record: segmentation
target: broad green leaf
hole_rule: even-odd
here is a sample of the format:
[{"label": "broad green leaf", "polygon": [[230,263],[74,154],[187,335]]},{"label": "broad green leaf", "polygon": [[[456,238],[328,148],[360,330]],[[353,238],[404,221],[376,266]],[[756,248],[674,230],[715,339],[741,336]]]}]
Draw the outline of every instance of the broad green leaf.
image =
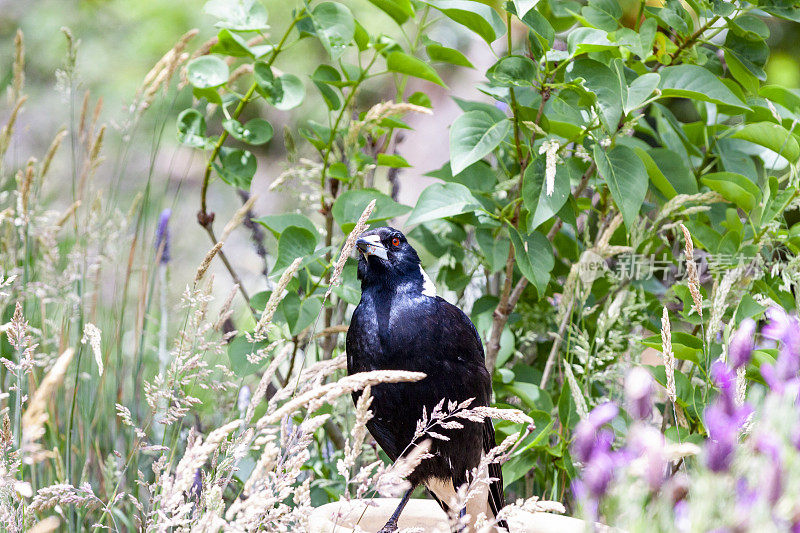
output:
[{"label": "broad green leaf", "polygon": [[278,254],[275,265],[273,267],[273,273],[284,270],[297,258],[306,258],[314,253],[317,243],[317,234],[305,228],[297,226],[288,226],[281,234],[278,241]]},{"label": "broad green leaf", "polygon": [[218,42],[211,47],[210,52],[214,54],[219,54],[237,57],[254,57],[254,53],[247,44],[246,39],[241,36],[227,29],[223,29],[217,34]]},{"label": "broad green leaf", "polygon": [[623,13],[618,0],[594,0],[580,10],[582,15],[592,26],[610,32],[616,30],[619,25],[619,19]]},{"label": "broad green leaf", "polygon": [[259,118],[253,118],[243,125],[237,119],[228,119],[222,122],[224,129],[230,133],[236,139],[252,145],[259,145],[264,144],[272,138],[274,131],[270,123],[263,119]]},{"label": "broad green leaf", "polygon": [[713,74],[704,68],[696,65],[684,65],[667,67],[662,70],[659,87],[664,97],[682,97],[727,105],[734,108],[747,111],[749,107],[743,102],[723,83]]},{"label": "broad green leaf", "polygon": [[214,25],[236,31],[251,31],[264,30],[270,28],[267,24],[268,16],[267,11],[263,4],[258,0],[211,0],[205,4],[203,11],[219,19],[219,21]]},{"label": "broad green leaf", "polygon": [[505,23],[495,10],[483,3],[469,0],[422,0],[442,12],[445,16],[475,32],[483,39],[490,44],[506,32]]},{"label": "broad green leaf", "polygon": [[229,69],[227,64],[221,58],[211,55],[206,55],[197,58],[189,62],[187,66],[187,77],[190,83],[195,87],[202,89],[217,87],[226,83],[229,76]]},{"label": "broad green leaf", "polygon": [[528,165],[525,171],[522,194],[525,205],[531,215],[527,225],[529,230],[534,230],[547,220],[556,215],[566,202],[570,194],[571,171],[567,163],[557,164],[553,194],[548,196],[545,184],[545,157],[540,155]]},{"label": "broad green leaf", "polygon": [[627,90],[625,83],[616,72],[604,64],[588,58],[579,58],[567,67],[565,78],[570,81],[582,78],[584,87],[596,95],[601,118],[608,131],[615,131],[622,115],[623,105],[623,89],[626,89],[625,96],[627,96]]},{"label": "broad green leaf", "polygon": [[266,228],[277,238],[287,228],[291,226],[297,226],[305,229],[314,234],[318,233],[316,227],[312,221],[304,215],[295,213],[287,213],[276,215],[268,215],[252,219]]},{"label": "broad green leaf", "polygon": [[310,297],[302,301],[297,292],[292,291],[288,293],[281,302],[280,308],[285,318],[290,330],[290,335],[299,335],[306,328],[314,322],[322,307],[322,299],[318,297]]},{"label": "broad green leaf", "polygon": [[539,0],[512,0],[517,16],[521,19],[531,10],[538,4]]},{"label": "broad green leaf", "polygon": [[353,42],[355,31],[355,22],[351,12],[345,5],[337,2],[324,2],[317,5],[312,12],[312,18],[317,35],[325,48],[334,60],[340,59],[348,45]]},{"label": "broad green leaf", "polygon": [[758,95],[782,106],[795,115],[800,119],[800,96],[797,92],[778,85],[769,85],[762,87],[759,91]]},{"label": "broad green leaf", "polygon": [[281,79],[275,77],[270,66],[266,62],[260,61],[256,61],[253,68],[254,78],[256,83],[257,91],[264,97],[266,101],[273,105],[283,98],[283,89]]},{"label": "broad green leaf", "polygon": [[256,353],[260,349],[264,348],[269,344],[265,341],[257,342],[252,342],[248,341],[245,335],[237,335],[229,344],[227,350],[231,370],[239,377],[246,377],[255,373],[268,362],[270,358],[266,357],[258,364],[251,363],[248,359],[248,355]]},{"label": "broad green leaf", "polygon": [[445,47],[437,43],[433,43],[426,46],[426,50],[429,58],[433,61],[442,62],[470,68],[475,68],[469,60],[459,51],[451,48]]},{"label": "broad green leaf", "polygon": [[205,146],[206,123],[202,114],[194,109],[190,108],[182,111],[177,120],[178,140],[182,143],[197,148],[201,148]]},{"label": "broad green leaf", "polygon": [[481,160],[474,163],[455,176],[452,175],[450,164],[446,163],[439,169],[427,173],[426,176],[434,177],[449,182],[456,182],[461,184],[474,191],[492,192],[497,182],[497,172],[487,163]]},{"label": "broad green leaf", "polygon": [[280,98],[274,102],[274,106],[278,109],[284,111],[292,109],[302,104],[305,97],[305,87],[300,78],[292,74],[287,73],[282,75],[278,79],[280,82],[282,93]]},{"label": "broad green leaf", "polygon": [[337,92],[331,85],[338,84],[341,80],[341,75],[336,69],[328,65],[318,65],[311,78],[323,97],[330,110],[338,110],[341,106],[341,101]]},{"label": "broad green leaf", "polygon": [[698,192],[694,176],[678,155],[666,148],[658,148],[647,151],[639,148],[633,148],[644,164],[651,182],[668,200],[679,194],[694,194]]},{"label": "broad green leaf", "polygon": [[633,80],[628,88],[625,104],[623,110],[626,115],[642,106],[651,96],[659,84],[660,76],[656,73],[646,73]]},{"label": "broad green leaf", "polygon": [[734,133],[731,137],[748,141],[767,148],[787,159],[791,163],[796,163],[800,157],[800,146],[796,138],[788,131],[780,125],[769,122],[758,122],[760,123],[749,124]]},{"label": "broad green leaf", "polygon": [[[700,365],[700,357],[702,354],[703,344],[701,339],[685,332],[672,331],[671,336],[672,346],[675,357],[679,359],[691,361]],[[643,345],[660,351],[663,349],[661,335],[653,335],[641,341]]]},{"label": "broad green leaf", "polygon": [[540,298],[545,294],[550,278],[550,273],[554,266],[554,258],[551,245],[545,236],[535,231],[525,236],[521,236],[515,228],[509,226],[509,232],[515,251],[516,264],[520,271],[535,287]]},{"label": "broad green leaf", "polygon": [[758,186],[742,175],[730,172],[718,172],[705,175],[701,178],[701,182],[724,197],[728,201],[732,202],[742,209],[748,211],[753,209],[762,196]]},{"label": "broad green leaf", "polygon": [[618,145],[607,151],[598,144],[594,145],[594,159],[600,175],[605,181],[609,188],[615,203],[622,214],[625,225],[630,228],[637,217],[647,191],[648,177],[646,169],[642,161],[632,149],[626,146]]},{"label": "broad green leaf", "polygon": [[491,152],[504,140],[511,130],[511,123],[505,118],[499,121],[484,111],[475,110],[466,112],[455,120],[451,127],[450,134],[450,150],[452,174],[456,175],[473,163],[480,160]]},{"label": "broad green leaf", "polygon": [[406,221],[407,225],[417,224],[442,218],[449,217],[473,211],[480,208],[480,204],[473,196],[467,187],[458,183],[447,183],[441,184],[437,183],[427,187],[421,194],[413,210]]},{"label": "broad green leaf", "polygon": [[390,197],[374,189],[351,189],[341,194],[336,200],[332,208],[332,213],[335,221],[342,229],[345,234],[349,233],[369,203],[374,199],[377,203],[367,223],[383,221],[403,215],[409,212],[411,208],[396,202]]},{"label": "broad green leaf", "polygon": [[387,69],[390,71],[409,75],[435,83],[443,87],[447,87],[433,68],[428,64],[417,58],[401,52],[391,52],[386,59]]},{"label": "broad green leaf", "polygon": [[227,183],[242,189],[249,190],[250,184],[257,168],[257,163],[255,158],[252,153],[246,150],[238,149],[232,149],[222,148],[220,157],[221,165],[214,163],[214,167],[222,179]]},{"label": "broad green leaf", "polygon": [[395,154],[390,154],[380,153],[377,157],[377,166],[384,166],[394,168],[399,168],[412,167],[402,156]]},{"label": "broad green leaf", "polygon": [[542,14],[535,10],[531,10],[521,17],[522,22],[535,34],[547,44],[547,49],[552,48],[555,38],[555,31],[550,23]]},{"label": "broad green leaf", "polygon": [[574,56],[584,53],[595,52],[600,52],[608,50],[614,50],[618,48],[618,44],[608,40],[608,32],[598,29],[585,27],[581,27],[570,31],[567,37],[567,48],[569,55]]},{"label": "broad green leaf", "polygon": [[398,25],[402,25],[404,23],[410,18],[414,17],[414,8],[410,0],[368,0],[374,5],[383,11],[393,19]]},{"label": "broad green leaf", "polygon": [[503,86],[532,86],[536,78],[537,67],[528,57],[512,55],[503,57],[487,71],[486,76],[493,84]]}]

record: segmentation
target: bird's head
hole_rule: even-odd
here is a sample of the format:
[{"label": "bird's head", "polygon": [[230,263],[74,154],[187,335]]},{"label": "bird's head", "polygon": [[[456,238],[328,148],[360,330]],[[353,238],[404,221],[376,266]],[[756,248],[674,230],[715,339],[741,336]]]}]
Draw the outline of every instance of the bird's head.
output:
[{"label": "bird's head", "polygon": [[401,231],[391,227],[380,227],[363,232],[355,243],[359,251],[358,276],[362,283],[362,287],[377,286],[384,286],[391,289],[408,284],[416,286],[426,295],[435,295],[435,290],[432,282],[421,268],[419,256]]}]

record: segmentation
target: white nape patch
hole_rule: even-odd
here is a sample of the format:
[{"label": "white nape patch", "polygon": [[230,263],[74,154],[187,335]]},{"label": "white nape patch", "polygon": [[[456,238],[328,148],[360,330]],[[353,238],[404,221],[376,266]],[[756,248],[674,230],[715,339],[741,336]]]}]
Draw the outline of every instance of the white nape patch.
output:
[{"label": "white nape patch", "polygon": [[363,240],[375,245],[382,246],[379,235],[375,234],[371,235],[369,235],[365,237],[362,237]]},{"label": "white nape patch", "polygon": [[423,278],[423,287],[422,294],[431,297],[436,297],[437,295],[436,289],[434,284],[430,278],[420,265],[420,271]]}]

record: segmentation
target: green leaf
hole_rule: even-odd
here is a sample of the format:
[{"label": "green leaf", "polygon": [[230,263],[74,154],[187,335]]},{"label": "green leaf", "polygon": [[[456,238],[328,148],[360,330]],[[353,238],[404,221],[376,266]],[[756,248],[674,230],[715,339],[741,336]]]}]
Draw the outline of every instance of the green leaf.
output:
[{"label": "green leaf", "polygon": [[480,208],[480,204],[473,196],[467,187],[458,183],[447,183],[441,184],[437,183],[429,186],[423,190],[413,210],[406,221],[406,225],[411,225],[470,212]]},{"label": "green leaf", "polygon": [[535,10],[531,10],[521,17],[522,22],[535,34],[542,39],[543,44],[546,43],[548,49],[553,47],[555,39],[555,31],[550,23],[542,14]]},{"label": "green leaf", "polygon": [[290,330],[290,335],[299,335],[302,331],[313,323],[322,308],[322,299],[318,297],[310,297],[302,301],[296,291],[291,291],[285,296],[280,305],[280,309],[285,317]]},{"label": "green leaf", "polygon": [[391,52],[386,59],[387,69],[390,71],[409,75],[435,83],[443,87],[447,87],[432,67],[419,59],[402,52]]},{"label": "green leaf", "polygon": [[445,47],[437,43],[433,43],[426,46],[426,50],[429,58],[432,61],[442,62],[470,68],[475,68],[469,60],[459,51],[451,48]]},{"label": "green leaf", "polygon": [[[671,336],[672,346],[675,357],[679,359],[691,361],[700,365],[700,354],[702,356],[703,344],[701,339],[685,332],[672,331]],[[642,340],[642,344],[646,346],[660,351],[663,349],[661,335],[654,335]]]},{"label": "green leaf", "polygon": [[217,87],[226,83],[229,76],[229,72],[228,65],[220,58],[216,56],[206,55],[197,58],[189,62],[187,66],[187,76],[190,83],[195,87],[202,89]]},{"label": "green leaf", "polygon": [[224,129],[230,133],[236,139],[252,145],[259,145],[264,144],[272,138],[274,131],[270,123],[263,119],[259,118],[253,118],[243,125],[235,119],[228,119],[222,122]]},{"label": "green leaf", "polygon": [[623,110],[626,115],[642,106],[651,96],[660,83],[660,76],[656,73],[646,73],[633,80],[628,88],[627,92],[626,101]]},{"label": "green leaf", "polygon": [[218,42],[211,47],[210,52],[215,54],[219,54],[237,57],[254,57],[254,53],[247,44],[247,41],[241,36],[226,29],[222,29],[218,34]]},{"label": "green leaf", "polygon": [[292,226],[296,226],[308,230],[311,234],[316,234],[317,230],[313,222],[304,215],[295,213],[288,213],[276,215],[266,215],[252,220],[267,228],[277,239],[286,228]]},{"label": "green leaf", "polygon": [[412,104],[422,106],[422,107],[433,108],[432,103],[429,96],[422,92],[417,92],[413,93],[408,99],[408,102]]},{"label": "green leaf", "polygon": [[410,18],[414,17],[415,13],[414,8],[410,0],[368,0],[374,5],[383,11],[393,19],[398,25],[402,25],[404,23]]},{"label": "green leaf", "polygon": [[579,58],[567,67],[566,80],[571,81],[583,78],[583,86],[596,96],[600,116],[608,131],[615,131],[622,115],[623,105],[623,89],[627,97],[627,88],[624,81],[620,79],[617,73],[603,63],[586,58]]},{"label": "green leaf", "polygon": [[377,166],[384,166],[394,168],[399,168],[412,167],[402,156],[395,154],[390,154],[380,153],[377,157]]},{"label": "green leaf", "polygon": [[237,335],[229,344],[227,350],[231,370],[239,377],[246,377],[255,373],[268,362],[269,358],[264,358],[260,364],[256,364],[249,362],[247,355],[253,354],[260,349],[264,348],[269,344],[265,341],[257,342],[248,341],[245,335]]},{"label": "green leaf", "polygon": [[544,222],[554,216],[562,208],[570,194],[571,173],[568,164],[557,164],[553,194],[548,196],[545,185],[545,157],[540,155],[528,165],[525,171],[522,194],[525,205],[530,213],[530,219],[527,226],[529,230],[534,230]]},{"label": "green leaf", "polygon": [[236,31],[251,31],[264,30],[270,28],[267,24],[268,16],[267,11],[263,4],[257,0],[210,0],[205,5],[202,11],[219,19],[215,26],[226,28]]},{"label": "green leaf", "polygon": [[278,256],[272,270],[273,274],[284,270],[297,258],[306,258],[314,252],[317,242],[317,236],[316,232],[309,231],[309,229],[297,226],[288,226],[281,234],[278,241]]},{"label": "green leaf", "polygon": [[437,9],[453,21],[466,27],[477,34],[489,44],[506,33],[505,23],[495,10],[483,3],[469,0],[422,0],[429,5]]},{"label": "green leaf", "polygon": [[206,123],[202,114],[194,109],[190,108],[182,111],[177,120],[178,140],[182,143],[197,148],[201,148],[205,146]]},{"label": "green leaf", "polygon": [[598,52],[609,50],[617,50],[618,44],[608,40],[608,32],[598,29],[585,27],[581,27],[570,31],[567,37],[567,48],[570,55],[575,56],[583,53]]},{"label": "green leaf", "polygon": [[695,178],[678,154],[666,148],[658,148],[647,151],[640,148],[633,148],[638,156],[642,159],[651,182],[668,200],[679,194],[694,194],[698,192]]},{"label": "green leaf", "polygon": [[535,7],[539,0],[512,0],[517,16],[521,19],[531,10]]},{"label": "green leaf", "polygon": [[594,147],[594,157],[600,176],[604,179],[608,186],[615,203],[622,214],[625,225],[630,228],[637,217],[647,191],[648,177],[646,169],[642,161],[632,149],[626,146],[618,145],[607,151],[597,143]]},{"label": "green leaf", "polygon": [[540,298],[545,294],[550,278],[550,273],[554,266],[554,258],[551,245],[545,236],[535,231],[523,237],[515,228],[509,227],[509,232],[515,251],[516,264],[520,271],[535,287]]},{"label": "green leaf", "polygon": [[762,87],[759,91],[758,95],[782,106],[792,113],[796,115],[800,118],[800,95],[784,87],[777,85],[769,85]]},{"label": "green leaf", "polygon": [[473,191],[492,192],[497,182],[497,173],[489,164],[481,160],[469,166],[457,175],[453,176],[451,171],[450,164],[446,163],[439,169],[427,173],[426,176],[434,177],[447,182],[453,182],[460,183]]},{"label": "green leaf", "polygon": [[769,149],[785,158],[791,163],[796,163],[800,157],[800,146],[796,138],[787,130],[780,125],[769,122],[758,122],[760,123],[749,124],[734,133],[731,137],[751,142]]},{"label": "green leaf", "polygon": [[312,12],[312,18],[317,35],[325,48],[334,60],[340,59],[348,45],[353,41],[355,34],[355,22],[351,12],[345,5],[337,2],[323,2],[315,7]]},{"label": "green leaf", "polygon": [[532,60],[523,56],[512,55],[503,57],[487,71],[486,76],[493,84],[501,86],[532,86],[536,78],[537,69]]},{"label": "green leaf", "polygon": [[330,110],[338,110],[341,106],[341,101],[336,91],[329,84],[340,82],[341,77],[338,71],[334,68],[324,64],[317,67],[311,77],[312,80],[319,90]]},{"label": "green leaf", "polygon": [[593,26],[600,29],[611,32],[617,29],[619,25],[619,19],[623,14],[621,9],[617,0],[596,0],[589,3],[589,5],[583,7],[581,11],[582,16]]},{"label": "green leaf", "polygon": [[274,102],[274,106],[278,109],[284,111],[292,109],[302,104],[306,93],[305,87],[302,81],[295,75],[286,73],[277,78],[280,82],[282,93],[280,98]]},{"label": "green leaf", "polygon": [[749,211],[753,209],[761,197],[761,193],[757,185],[756,185],[743,175],[730,172],[718,172],[705,175],[701,178],[701,182],[724,197],[728,201],[732,202],[744,210]]},{"label": "green leaf", "polygon": [[505,118],[498,120],[484,111],[475,110],[466,112],[455,120],[451,127],[450,134],[450,150],[452,174],[456,175],[470,165],[481,159],[490,153],[504,140],[511,130],[511,123]]},{"label": "green leaf", "polygon": [[743,102],[723,83],[711,72],[700,66],[684,64],[676,66],[666,67],[661,72],[660,88],[664,97],[682,97],[714,103],[727,105],[740,110],[749,111],[749,107]]},{"label": "green leaf", "polygon": [[383,221],[403,215],[409,212],[411,208],[396,202],[390,197],[374,189],[351,189],[341,194],[336,200],[332,208],[333,218],[346,234],[350,232],[368,204],[374,199],[377,203],[367,223]]},{"label": "green leaf", "polygon": [[254,77],[256,84],[257,90],[269,103],[273,105],[283,97],[283,88],[280,78],[275,78],[271,68],[266,62],[260,61],[256,61],[253,68]]},{"label": "green leaf", "polygon": [[255,158],[252,153],[246,150],[238,149],[224,149],[221,152],[221,166],[214,163],[214,167],[222,179],[227,183],[242,189],[249,190],[250,184],[257,168],[257,163]]}]

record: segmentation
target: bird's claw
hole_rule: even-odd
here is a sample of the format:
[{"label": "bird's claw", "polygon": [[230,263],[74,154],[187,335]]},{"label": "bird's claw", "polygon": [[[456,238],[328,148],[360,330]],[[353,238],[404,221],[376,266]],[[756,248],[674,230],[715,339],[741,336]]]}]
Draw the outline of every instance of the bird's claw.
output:
[{"label": "bird's claw", "polygon": [[392,520],[391,520],[385,524],[377,533],[396,533],[398,530],[398,526],[396,521]]}]

